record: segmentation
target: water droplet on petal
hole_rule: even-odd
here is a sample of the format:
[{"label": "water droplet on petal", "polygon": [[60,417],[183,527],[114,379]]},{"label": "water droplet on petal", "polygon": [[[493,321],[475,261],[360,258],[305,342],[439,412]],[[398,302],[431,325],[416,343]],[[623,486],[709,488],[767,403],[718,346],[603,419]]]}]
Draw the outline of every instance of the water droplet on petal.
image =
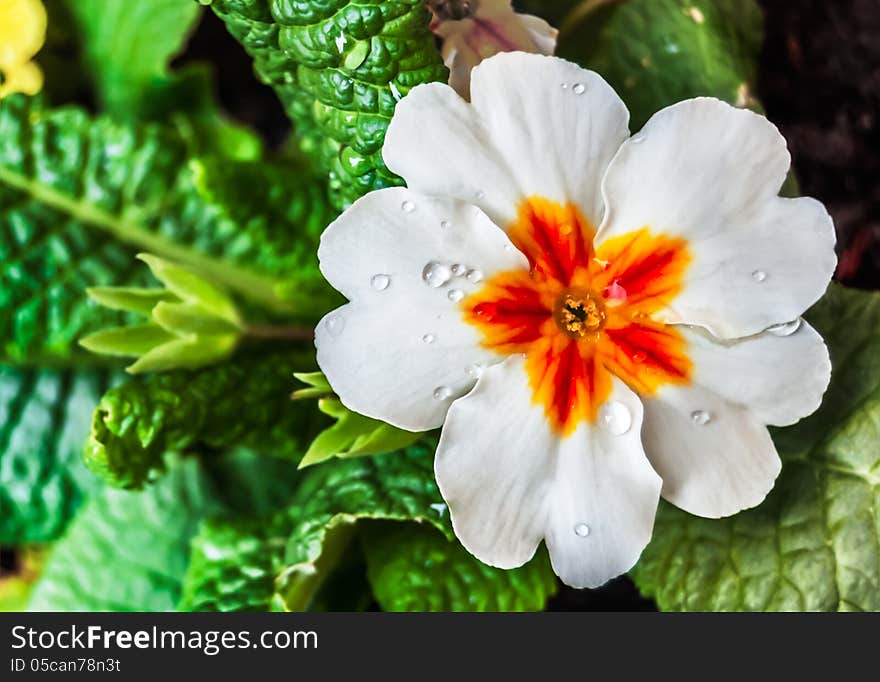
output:
[{"label": "water droplet on petal", "polygon": [[434,398],[439,401],[444,401],[450,398],[452,394],[452,390],[446,386],[439,386],[434,390],[433,395]]},{"label": "water droplet on petal", "polygon": [[464,265],[460,264],[453,264],[451,268],[452,273],[456,276],[461,276],[466,275],[467,269]]},{"label": "water droplet on petal", "polygon": [[574,528],[575,534],[579,537],[587,537],[590,533],[590,528],[587,524],[579,523]]},{"label": "water droplet on petal", "polygon": [[431,334],[426,334],[422,337],[422,341],[426,344],[433,344],[436,339],[435,335]]},{"label": "water droplet on petal", "polygon": [[464,298],[464,294],[461,290],[455,289],[449,290],[448,297],[452,302],[460,302]]},{"label": "water droplet on petal", "polygon": [[611,401],[602,405],[598,413],[599,422],[605,429],[613,435],[618,436],[622,435],[628,432],[632,425],[633,418],[630,409],[622,403],[617,401]]},{"label": "water droplet on petal", "polygon": [[434,288],[439,288],[446,284],[452,277],[452,273],[449,267],[443,264],[435,262],[429,262],[423,270],[422,278],[425,283]]},{"label": "water droplet on petal", "polygon": [[572,225],[566,223],[561,226],[559,231],[562,236],[568,236],[572,234],[573,230]]},{"label": "water droplet on petal", "polygon": [[345,319],[339,315],[333,315],[328,318],[325,324],[328,334],[334,338],[338,338],[342,333],[345,326]]},{"label": "water droplet on petal", "polygon": [[475,379],[479,379],[482,375],[484,370],[481,364],[476,363],[466,368],[466,374],[470,377]]},{"label": "water droplet on petal", "polygon": [[768,328],[768,332],[776,336],[784,337],[789,336],[798,331],[802,323],[801,318],[790,322],[775,325]]},{"label": "water droplet on petal", "polygon": [[626,290],[616,279],[605,289],[604,294],[607,304],[611,306],[620,305],[626,302],[628,295]]},{"label": "water droplet on petal", "polygon": [[474,195],[476,200],[480,201],[486,198],[486,193],[482,190],[478,190]]},{"label": "water droplet on petal", "polygon": [[562,82],[561,87],[563,90],[567,90],[569,86],[567,83],[563,83]]},{"label": "water droplet on petal", "polygon": [[478,269],[474,269],[468,272],[467,276],[467,280],[473,283],[478,283],[482,281],[484,276],[482,272]]},{"label": "water droplet on petal", "polygon": [[691,413],[691,419],[694,424],[701,426],[707,425],[712,419],[712,417],[708,411],[704,410],[697,410]]},{"label": "water droplet on petal", "polygon": [[416,210],[416,206],[414,202],[410,200],[407,200],[402,203],[401,208],[404,212],[408,213],[412,213]]},{"label": "water droplet on petal", "polygon": [[448,229],[452,227],[451,221],[443,220],[440,225],[442,229]]},{"label": "water droplet on petal", "polygon": [[383,274],[377,274],[372,277],[371,284],[372,288],[378,291],[382,291],[386,290],[389,286],[391,282],[390,276]]},{"label": "water droplet on petal", "polygon": [[755,282],[762,283],[767,279],[768,275],[764,270],[760,270],[753,271],[751,276]]},{"label": "water droplet on petal", "polygon": [[637,351],[632,355],[632,359],[635,363],[639,364],[644,362],[647,358],[647,354],[641,351]]},{"label": "water droplet on petal", "polygon": [[572,91],[577,95],[581,95],[585,93],[586,91],[586,87],[583,83],[579,83],[574,85]]}]

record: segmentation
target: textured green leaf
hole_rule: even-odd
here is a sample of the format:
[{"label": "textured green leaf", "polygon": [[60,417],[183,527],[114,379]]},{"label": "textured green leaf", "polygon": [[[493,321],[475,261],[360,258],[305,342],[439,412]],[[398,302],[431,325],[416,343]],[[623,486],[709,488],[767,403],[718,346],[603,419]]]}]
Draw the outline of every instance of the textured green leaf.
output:
[{"label": "textured green leaf", "polygon": [[182,0],[66,0],[67,7],[81,37],[84,61],[93,82],[103,109],[118,117],[128,117],[143,108],[153,91],[169,81],[168,62],[182,49],[199,16],[201,8],[197,3]]},{"label": "textured green leaf", "polygon": [[304,476],[289,507],[266,520],[213,522],[205,525],[194,545],[193,561],[187,579],[183,606],[188,610],[235,610],[304,609],[314,605],[315,596],[349,546],[356,521],[369,519],[414,521],[431,525],[452,539],[452,532],[433,477],[432,455],[436,442],[412,446],[405,451],[376,457],[333,461],[309,470]]},{"label": "textured green leaf", "polygon": [[37,611],[173,611],[180,596],[182,579],[189,561],[189,545],[201,518],[207,514],[222,511],[223,506],[194,459],[176,464],[157,484],[142,492],[130,492],[105,488],[91,498],[53,550],[31,596],[30,609]]},{"label": "textured green leaf", "polygon": [[50,541],[61,533],[87,493],[97,487],[98,480],[84,468],[81,457],[82,444],[87,434],[90,416],[112,378],[110,372],[101,370],[55,371],[44,369],[22,369],[0,365],[0,545]]},{"label": "textured green leaf", "polygon": [[558,53],[600,73],[616,89],[631,110],[633,129],[639,129],[654,112],[675,102],[697,96],[712,96],[745,106],[755,106],[751,97],[756,69],[756,59],[762,43],[762,13],[755,0],[626,0],[608,4],[589,14],[561,37]]},{"label": "textured green leaf", "polygon": [[542,550],[532,561],[518,569],[504,570],[487,566],[468,553],[456,539],[451,541],[432,528],[400,523],[367,525],[361,535],[367,562],[368,574],[375,598],[385,611],[539,611],[544,609],[547,600],[557,590],[557,582],[546,553]]},{"label": "textured green leaf", "polygon": [[139,488],[164,467],[164,455],[168,452],[215,450],[244,447],[290,458],[292,468],[303,453],[309,440],[327,421],[311,406],[289,400],[293,371],[313,363],[313,358],[304,352],[279,351],[266,353],[243,354],[230,363],[194,372],[183,371],[153,375],[131,380],[109,391],[95,411],[84,454],[87,464],[115,487]]},{"label": "textured green leaf", "polygon": [[[134,259],[134,254],[145,249],[193,267],[213,280],[264,305],[295,311],[295,305],[282,303],[274,291],[279,280],[269,274],[295,272],[297,264],[288,252],[290,244],[302,236],[299,225],[278,221],[265,230],[251,234],[202,197],[196,188],[185,142],[178,135],[156,126],[126,128],[103,118],[92,120],[79,110],[41,111],[38,101],[17,95],[0,101],[0,336],[3,340],[0,358],[34,363],[49,357],[56,360],[70,357],[75,350],[74,341],[85,334],[124,321],[118,313],[99,308],[87,300],[83,290],[92,286],[145,284],[145,275]],[[290,189],[290,203],[311,202],[315,193],[309,188],[302,195]],[[306,300],[303,306],[314,308],[314,301]]]},{"label": "textured green leaf", "polygon": [[401,183],[386,167],[380,155],[385,133],[398,98],[420,83],[446,79],[446,68],[442,64],[433,34],[428,30],[429,16],[422,0],[316,0],[308,3],[289,0],[213,0],[211,7],[254,58],[257,75],[274,88],[296,126],[304,150],[318,160],[330,180],[333,202],[339,210],[369,191]]},{"label": "textured green leaf", "polygon": [[880,385],[880,294],[861,292],[833,285],[828,294],[806,316],[823,335],[832,354],[833,380],[820,410],[793,427],[774,430],[773,437],[784,463],[774,490],[759,507],[720,521],[694,517],[663,503],[651,542],[633,573],[639,587],[665,610],[880,610]]}]

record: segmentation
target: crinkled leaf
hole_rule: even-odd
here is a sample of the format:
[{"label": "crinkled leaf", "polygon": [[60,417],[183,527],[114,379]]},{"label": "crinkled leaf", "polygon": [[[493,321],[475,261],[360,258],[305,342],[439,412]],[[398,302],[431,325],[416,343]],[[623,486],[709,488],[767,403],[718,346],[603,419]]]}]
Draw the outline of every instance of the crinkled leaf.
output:
[{"label": "crinkled leaf", "polygon": [[665,610],[817,610],[821,611],[880,610],[880,357],[880,294],[848,290],[835,284],[806,317],[823,335],[830,349],[833,368],[832,382],[821,409],[795,426],[774,430],[773,437],[784,463],[774,490],[759,507],[722,520],[710,520],[691,516],[666,504],[661,505],[652,540],[633,573],[639,587]]},{"label": "crinkled leaf", "polygon": [[105,488],[91,498],[52,551],[42,576],[33,591],[29,609],[36,611],[173,611],[181,593],[181,582],[189,561],[189,544],[203,516],[222,511],[223,506],[195,459],[176,463],[157,484],[142,492],[121,491]]},{"label": "crinkled leaf", "polygon": [[184,48],[187,38],[197,22],[201,8],[197,3],[178,0],[64,0],[81,37],[84,61],[103,109],[118,117],[128,117],[144,107],[152,92],[169,81],[168,62]]},{"label": "crinkled leaf", "polygon": [[132,488],[143,486],[152,474],[162,470],[165,452],[245,447],[289,458],[293,468],[306,449],[306,443],[326,422],[312,406],[289,400],[293,370],[313,363],[313,358],[304,352],[278,351],[240,355],[227,364],[198,371],[179,371],[131,380],[109,391],[95,411],[84,454],[87,464],[114,486]]},{"label": "crinkled leaf", "polygon": [[194,557],[186,582],[184,605],[188,610],[254,610],[285,609],[302,610],[315,605],[314,598],[350,545],[356,521],[370,519],[413,521],[432,525],[451,539],[452,531],[433,477],[433,442],[426,442],[396,453],[369,458],[331,461],[309,470],[304,476],[289,507],[264,521],[225,521],[206,524],[194,545]]},{"label": "crinkled leaf", "polygon": [[[177,134],[157,126],[125,127],[103,118],[93,120],[80,110],[68,109],[47,112],[34,99],[16,95],[0,102],[0,336],[3,340],[0,358],[33,363],[46,358],[67,359],[77,350],[74,341],[85,334],[122,322],[121,314],[93,305],[83,293],[89,286],[136,286],[144,284],[146,276],[133,255],[145,249],[184,263],[225,286],[264,305],[295,311],[296,303],[282,303],[274,292],[279,280],[273,275],[299,271],[289,245],[303,236],[300,225],[278,220],[262,231],[249,232],[208,201],[197,191],[185,141]],[[289,202],[312,204],[315,195],[308,180],[302,194],[289,184]],[[318,274],[311,260],[298,264]],[[315,308],[314,300],[301,301],[306,308]]]},{"label": "crinkled leaf", "polygon": [[762,43],[762,13],[755,0],[627,0],[607,4],[588,15],[561,38],[558,53],[600,73],[617,91],[627,104],[632,114],[631,127],[638,130],[655,111],[678,101],[698,96],[712,96],[745,106],[755,106],[752,98],[757,56]]},{"label": "crinkled leaf", "polygon": [[91,414],[112,379],[111,373],[103,370],[54,371],[46,369],[22,369],[0,365],[0,545],[50,541],[60,534],[81,503],[84,495],[97,487],[97,479],[83,467],[81,453]]},{"label": "crinkled leaf", "polygon": [[449,540],[433,529],[412,524],[387,523],[365,526],[361,536],[367,561],[368,574],[375,598],[385,611],[539,611],[544,609],[547,600],[557,590],[557,582],[546,553],[542,550],[525,566],[511,571],[490,567],[469,554],[457,540]]},{"label": "crinkled leaf", "polygon": [[385,132],[398,98],[420,83],[447,79],[445,73],[433,35],[428,28],[429,16],[422,0],[333,0],[317,2],[289,2],[285,0],[213,0],[211,7],[254,58],[257,75],[274,88],[295,125],[304,150],[318,160],[324,173],[329,175],[334,204],[341,209],[369,191],[402,182],[385,167],[381,154]]}]

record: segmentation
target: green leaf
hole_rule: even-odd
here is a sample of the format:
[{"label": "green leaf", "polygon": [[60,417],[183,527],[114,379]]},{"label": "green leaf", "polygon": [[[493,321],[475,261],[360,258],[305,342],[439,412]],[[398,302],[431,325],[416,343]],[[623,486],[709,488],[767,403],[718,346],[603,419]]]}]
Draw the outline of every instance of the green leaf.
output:
[{"label": "green leaf", "polygon": [[469,611],[539,611],[544,609],[547,600],[557,590],[557,582],[547,555],[543,550],[525,566],[511,571],[490,567],[469,554],[457,540],[449,540],[432,528],[402,523],[385,523],[365,526],[361,536],[367,561],[368,575],[376,599],[384,611],[452,612]]},{"label": "green leaf", "polygon": [[446,69],[442,64],[434,36],[428,28],[429,16],[422,0],[398,0],[392,3],[378,0],[333,0],[326,2],[271,2],[267,0],[213,0],[211,7],[255,60],[257,76],[274,88],[295,125],[304,150],[318,161],[323,172],[330,178],[333,204],[340,210],[371,190],[402,183],[384,164],[381,153],[384,135],[398,98],[420,83],[446,80]]},{"label": "green leaf", "polygon": [[109,391],[95,411],[84,455],[88,466],[114,486],[132,488],[143,486],[152,475],[163,470],[165,452],[201,451],[245,447],[289,458],[293,467],[306,448],[306,443],[326,421],[310,406],[289,400],[293,369],[313,364],[313,358],[302,352],[276,351],[241,355],[230,363],[194,372],[182,371],[151,375],[129,381]]},{"label": "green leaf", "polygon": [[762,610],[875,611],[880,609],[880,530],[877,513],[880,503],[880,294],[857,291],[834,285],[806,317],[825,338],[832,356],[832,383],[821,407],[815,414],[792,427],[774,430],[773,436],[784,465],[774,490],[759,507],[722,520],[695,518],[667,504],[661,505],[652,540],[632,574],[641,589],[665,610]]},{"label": "green leaf", "polygon": [[97,487],[98,481],[84,466],[81,458],[82,444],[88,432],[89,417],[113,378],[110,372],[103,370],[53,371],[48,369],[22,369],[0,365],[0,544],[14,544],[50,541],[60,534],[87,494]]},{"label": "green leaf", "polygon": [[153,372],[164,372],[172,370],[188,369],[193,370],[219,364],[229,358],[234,352],[239,340],[239,336],[234,335],[188,336],[173,339],[148,351],[126,369],[129,374],[143,374]]},{"label": "green leaf", "polygon": [[189,544],[205,514],[221,512],[224,507],[194,460],[177,463],[161,481],[142,492],[130,492],[105,488],[92,497],[52,551],[42,576],[34,587],[29,610],[38,611],[173,611],[181,593],[181,582],[189,561]]},{"label": "green leaf", "polygon": [[743,106],[756,106],[751,94],[754,90],[757,56],[762,43],[762,13],[755,0],[628,0],[606,4],[590,13],[561,37],[557,53],[599,73],[618,91],[632,113],[631,127],[636,131],[657,111],[678,101],[698,96],[712,96]]},{"label": "green leaf", "polygon": [[[76,350],[74,341],[85,334],[126,322],[126,318],[90,303],[83,294],[87,286],[143,286],[146,275],[134,264],[133,255],[145,249],[195,269],[207,278],[266,307],[293,314],[315,315],[316,300],[282,301],[277,297],[278,276],[297,271],[288,246],[302,236],[299,225],[278,221],[265,230],[250,233],[202,197],[196,186],[184,139],[159,126],[125,127],[103,118],[93,120],[79,110],[65,109],[49,112],[41,110],[38,100],[16,96],[0,101],[0,339],[0,359],[32,363],[70,359]],[[301,196],[292,188],[287,200],[299,204]],[[310,188],[302,201],[311,202],[314,196]],[[299,265],[313,269],[312,259]]]},{"label": "green leaf", "polygon": [[153,309],[159,302],[180,300],[175,296],[166,290],[134,287],[91,287],[86,290],[89,297],[97,303],[113,310],[132,312],[148,317],[152,314]]},{"label": "green leaf", "polygon": [[111,328],[90,335],[80,340],[80,345],[93,353],[105,355],[127,357],[138,357],[146,354],[160,345],[173,341],[176,337],[167,331],[151,323]]},{"label": "green leaf", "polygon": [[[335,457],[344,458],[364,456],[392,452],[407,447],[422,438],[424,434],[405,431],[353,412],[344,407],[338,399],[325,398],[319,401],[320,411],[337,420],[335,424],[317,436],[300,462],[300,468],[305,468],[325,461]],[[317,389],[305,389],[309,391]]]},{"label": "green leaf", "polygon": [[310,470],[304,476],[289,507],[265,520],[229,520],[205,525],[194,545],[194,557],[187,579],[183,606],[190,610],[303,610],[317,604],[316,596],[348,550],[357,520],[376,520],[415,521],[433,526],[451,539],[452,531],[433,477],[433,452],[436,442],[426,442],[396,453],[370,458],[332,461]]},{"label": "green leaf", "polygon": [[237,328],[240,320],[234,304],[226,293],[203,277],[186,268],[152,254],[141,253],[136,257],[148,265],[154,276],[172,293],[185,302],[196,305],[204,309],[208,314],[234,323]]},{"label": "green leaf", "polygon": [[66,5],[83,40],[83,58],[103,109],[118,117],[128,117],[144,108],[155,90],[169,82],[168,63],[177,53],[181,52],[198,19],[201,9],[197,3],[182,0],[66,0]]}]

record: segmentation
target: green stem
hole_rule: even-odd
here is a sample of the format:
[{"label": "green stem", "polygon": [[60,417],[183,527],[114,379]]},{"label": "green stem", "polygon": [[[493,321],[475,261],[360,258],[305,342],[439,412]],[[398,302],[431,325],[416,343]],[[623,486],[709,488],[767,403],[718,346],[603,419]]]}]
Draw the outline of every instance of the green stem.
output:
[{"label": "green stem", "polygon": [[605,6],[622,0],[581,0],[566,16],[562,21],[559,30],[559,43],[577,28],[589,15]]},{"label": "green stem", "polygon": [[251,339],[271,340],[312,341],[314,338],[314,328],[302,326],[283,326],[261,325],[248,325],[245,329],[245,335]]},{"label": "green stem", "polygon": [[120,241],[191,267],[218,284],[274,312],[292,314],[300,312],[296,306],[280,298],[276,292],[280,282],[274,278],[261,275],[250,270],[226,263],[205,255],[195,250],[175,243],[151,232],[135,222],[120,216],[116,216],[44,185],[32,181],[0,166],[0,182],[28,194],[37,200],[78,220],[92,225],[110,234]]}]

